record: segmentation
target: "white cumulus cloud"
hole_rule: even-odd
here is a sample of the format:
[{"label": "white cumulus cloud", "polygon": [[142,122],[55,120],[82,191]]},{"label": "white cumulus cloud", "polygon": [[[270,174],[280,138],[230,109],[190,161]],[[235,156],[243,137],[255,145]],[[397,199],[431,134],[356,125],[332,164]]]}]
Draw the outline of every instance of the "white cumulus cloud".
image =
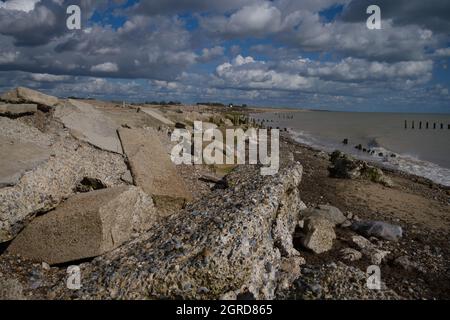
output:
[{"label": "white cumulus cloud", "polygon": [[92,66],[90,70],[93,72],[118,72],[119,69],[116,63],[106,62],[107,63],[100,64],[93,66]]},{"label": "white cumulus cloud", "polygon": [[0,9],[13,10],[27,12],[34,10],[36,4],[40,2],[40,0],[9,0],[5,2],[0,2]]}]

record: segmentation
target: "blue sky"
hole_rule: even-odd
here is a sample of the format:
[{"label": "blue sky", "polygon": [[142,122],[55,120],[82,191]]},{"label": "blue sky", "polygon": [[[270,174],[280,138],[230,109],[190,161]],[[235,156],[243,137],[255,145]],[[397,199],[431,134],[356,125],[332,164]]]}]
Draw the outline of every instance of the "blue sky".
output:
[{"label": "blue sky", "polygon": [[399,0],[395,1],[381,0],[377,2],[381,10],[382,30],[370,30],[366,27],[368,0],[250,0],[206,1],[200,0],[102,1],[78,0],[82,13],[82,30],[67,30],[66,25],[66,7],[78,1],[50,0],[9,0],[0,2],[0,91],[20,85],[30,87],[60,96],[74,96],[133,101],[175,100],[187,103],[210,101],[241,103],[257,106],[278,106],[333,110],[411,112],[450,112],[450,76],[448,70],[450,55],[450,2],[443,0]]}]

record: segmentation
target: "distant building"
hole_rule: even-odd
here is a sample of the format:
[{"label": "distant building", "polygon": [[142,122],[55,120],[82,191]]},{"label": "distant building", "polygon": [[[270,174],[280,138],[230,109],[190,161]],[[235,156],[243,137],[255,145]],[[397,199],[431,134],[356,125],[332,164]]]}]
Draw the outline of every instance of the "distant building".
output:
[{"label": "distant building", "polygon": [[233,108],[233,104],[229,104],[229,108]]}]

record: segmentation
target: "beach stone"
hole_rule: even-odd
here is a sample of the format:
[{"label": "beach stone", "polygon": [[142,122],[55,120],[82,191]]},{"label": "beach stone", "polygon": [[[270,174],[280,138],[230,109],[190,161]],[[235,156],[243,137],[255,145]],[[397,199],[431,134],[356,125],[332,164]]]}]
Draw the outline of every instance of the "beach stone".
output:
[{"label": "beach stone", "polygon": [[386,257],[386,256],[390,254],[390,252],[388,251],[377,249],[373,249],[371,250],[367,250],[362,253],[364,253],[369,257],[372,264],[376,265],[380,265]]},{"label": "beach stone", "polygon": [[33,114],[37,112],[37,105],[35,104],[0,104],[0,115],[11,116],[13,117],[18,116],[24,115]]},{"label": "beach stone", "polygon": [[167,209],[174,208],[180,209],[186,201],[193,199],[182,177],[178,175],[174,164],[173,164],[156,131],[152,129],[136,129],[120,128],[118,132],[123,145],[124,151],[127,157],[135,184],[143,189],[147,194],[151,195],[157,207],[162,207]]},{"label": "beach stone", "polygon": [[8,253],[17,254],[28,259],[39,262],[45,262],[51,265],[93,257],[103,254],[119,246],[130,239],[135,232],[145,231],[155,222],[157,217],[153,205],[152,199],[139,188],[135,187],[119,187],[78,194],[70,198],[53,211],[34,219],[12,242],[8,249]]},{"label": "beach stone", "polygon": [[351,227],[352,223],[350,220],[348,220],[344,221],[341,225],[340,223],[340,227],[344,228],[348,228]]},{"label": "beach stone", "polygon": [[360,248],[363,249],[373,247],[373,244],[367,239],[361,236],[357,235],[356,235],[352,237],[352,241]]},{"label": "beach stone", "polygon": [[402,237],[403,231],[401,226],[389,224],[389,223],[378,221],[355,221],[352,225],[352,229],[358,233],[368,237],[372,236],[390,241],[398,241]]},{"label": "beach stone", "polygon": [[321,217],[326,219],[333,223],[333,225],[339,225],[345,222],[347,219],[344,215],[338,208],[328,205],[320,205],[315,208],[309,208],[305,210],[301,211],[301,215],[305,218],[312,217]]},{"label": "beach stone", "polygon": [[411,271],[416,270],[418,269],[418,265],[416,263],[412,262],[408,256],[400,256],[394,260],[394,264],[402,268],[407,271]]},{"label": "beach stone", "polygon": [[34,103],[38,105],[39,109],[46,111],[53,107],[59,102],[58,98],[48,95],[42,93],[34,90],[22,87],[17,88],[7,92],[0,96],[0,100],[12,103],[28,103],[26,102]]},{"label": "beach stone", "polygon": [[123,153],[121,143],[117,135],[117,124],[98,109],[87,103],[77,100],[69,99],[64,105],[60,105],[56,108],[54,116],[62,122],[66,128],[70,129],[71,134],[78,139],[89,143],[103,150],[109,151],[121,154]]},{"label": "beach stone", "polygon": [[378,168],[366,165],[363,169],[363,176],[367,178],[373,182],[379,183],[387,187],[393,187],[394,185],[393,181],[388,177],[384,174],[382,170]]},{"label": "beach stone", "polygon": [[331,177],[349,179],[353,179],[357,178],[361,176],[361,170],[363,166],[363,162],[355,160],[351,157],[339,151],[334,151],[330,157],[331,164],[328,168],[329,173]]},{"label": "beach stone", "polygon": [[376,265],[380,265],[385,258],[391,252],[379,249],[367,239],[361,236],[353,236],[352,239],[353,243],[355,243],[361,250],[362,254],[368,258],[372,264]]},{"label": "beach stone", "polygon": [[314,253],[319,254],[331,250],[333,243],[334,239],[336,239],[336,235],[334,229],[334,224],[328,220],[324,218],[320,217],[311,217],[305,220],[304,230],[305,232],[305,237],[302,242],[303,246],[308,249],[312,250]]},{"label": "beach stone", "polygon": [[361,259],[362,257],[362,253],[357,250],[350,248],[345,248],[340,251],[340,252],[342,259],[350,261],[356,261]]}]

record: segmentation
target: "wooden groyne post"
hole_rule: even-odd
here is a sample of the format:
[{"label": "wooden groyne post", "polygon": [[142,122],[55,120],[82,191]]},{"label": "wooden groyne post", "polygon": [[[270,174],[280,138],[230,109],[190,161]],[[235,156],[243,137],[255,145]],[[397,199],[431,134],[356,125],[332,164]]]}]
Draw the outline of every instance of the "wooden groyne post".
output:
[{"label": "wooden groyne post", "polygon": [[[425,124],[425,129],[429,129],[430,127],[430,123],[427,121],[419,121],[418,124],[418,129],[420,129],[420,131],[423,127],[423,124]],[[445,125],[446,124],[442,123],[433,122],[433,130],[436,130],[438,127],[438,125],[440,129],[443,130],[445,129]],[[404,123],[404,129],[408,129],[408,120],[405,120]],[[415,129],[415,122],[413,119],[411,122],[411,129]],[[447,129],[450,130],[450,124],[447,124]]]}]

